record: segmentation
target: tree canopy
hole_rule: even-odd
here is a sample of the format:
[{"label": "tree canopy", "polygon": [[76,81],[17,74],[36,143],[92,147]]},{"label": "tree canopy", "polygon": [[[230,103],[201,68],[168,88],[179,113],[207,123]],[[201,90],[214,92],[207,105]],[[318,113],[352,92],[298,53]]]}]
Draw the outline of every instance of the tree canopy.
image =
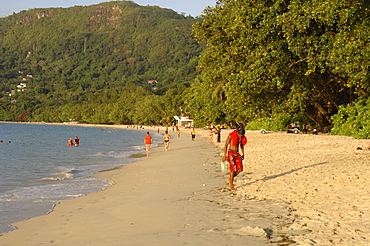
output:
[{"label": "tree canopy", "polygon": [[370,87],[369,65],[370,51],[369,26],[370,2],[365,0],[237,0],[219,0],[216,6],[205,10],[204,20],[195,24],[193,30],[196,38],[208,47],[198,63],[203,72],[192,86],[191,98],[187,108],[197,117],[203,117],[202,121],[217,123],[224,119],[228,122],[245,122],[262,117],[269,117],[277,113],[286,113],[297,114],[302,112],[322,128],[332,125],[331,116],[337,113],[340,106],[368,96]]}]

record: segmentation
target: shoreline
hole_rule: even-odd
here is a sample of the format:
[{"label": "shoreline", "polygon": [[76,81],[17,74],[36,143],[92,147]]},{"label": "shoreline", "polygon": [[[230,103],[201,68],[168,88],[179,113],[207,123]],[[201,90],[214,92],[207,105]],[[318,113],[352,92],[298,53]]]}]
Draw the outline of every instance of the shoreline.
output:
[{"label": "shoreline", "polygon": [[[368,166],[370,158],[370,152],[356,151],[356,147],[366,145],[368,141],[339,136],[277,133],[263,134],[247,131],[248,140],[244,170],[236,179],[235,186],[238,191],[229,191],[227,183],[228,175],[221,173],[219,165],[221,158],[223,145],[229,130],[223,130],[221,143],[208,144],[208,130],[197,129],[196,141],[192,142],[190,138],[190,130],[183,129],[179,140],[170,129],[171,140],[169,152],[165,153],[162,146],[152,149],[151,156],[144,158],[140,161],[114,170],[98,173],[97,177],[112,180],[116,184],[102,191],[77,198],[60,202],[50,214],[25,221],[14,223],[19,229],[0,236],[0,244],[13,245],[36,245],[52,243],[59,245],[123,245],[167,245],[189,244],[194,245],[251,245],[255,246],[271,244],[298,245],[366,245],[370,236],[369,222],[370,218],[370,170]],[[143,131],[158,129],[145,126]],[[112,128],[120,128],[113,124]]]},{"label": "shoreline", "polygon": [[[0,236],[0,242],[9,245],[37,245],[45,243],[56,243],[60,245],[97,245],[122,245],[147,245],[175,245],[187,242],[191,243],[195,240],[197,245],[202,245],[205,241],[226,244],[230,238],[225,238],[223,231],[209,226],[214,223],[213,218],[204,215],[205,210],[211,213],[217,213],[219,217],[225,214],[223,210],[217,211],[217,205],[209,202],[213,199],[213,192],[218,192],[220,180],[214,179],[214,174],[221,175],[215,170],[219,167],[210,161],[214,158],[215,146],[207,144],[205,139],[198,136],[195,141],[191,141],[190,134],[186,138],[182,136],[171,140],[169,151],[165,153],[161,147],[153,149],[150,157],[115,170],[97,174],[98,177],[115,181],[114,185],[105,190],[70,200],[62,200],[50,214],[34,218],[13,224],[19,229]],[[241,239],[238,234],[231,234],[230,237],[242,243],[248,237],[250,242],[257,242],[253,245],[264,245],[265,239],[256,238],[250,235]],[[193,234],[194,230],[202,232],[202,237],[195,239]],[[209,233],[213,234],[213,239],[206,239]],[[207,151],[198,153],[199,146]],[[209,189],[213,189],[212,194],[207,194]],[[219,224],[225,223],[220,219]],[[203,220],[199,220],[203,216]]]},{"label": "shoreline", "polygon": [[[62,126],[39,124],[2,124],[2,137],[12,141],[12,145],[1,146],[4,160],[1,164],[4,169],[2,174],[4,186],[1,193],[1,206],[3,210],[1,214],[0,235],[13,230],[12,224],[50,213],[55,205],[64,200],[96,192],[111,186],[110,182],[103,179],[94,179],[94,175],[99,173],[102,169],[107,171],[116,166],[122,166],[140,160],[143,152],[141,144],[141,131],[126,131],[112,148],[108,147],[118,135],[114,132],[124,131],[107,128],[72,126]],[[83,146],[71,149],[65,146],[64,141],[70,137],[64,139],[64,134],[69,135],[83,135]],[[99,138],[99,143],[95,144],[96,134],[105,135],[109,139]],[[136,141],[126,140],[126,135],[133,136]],[[123,148],[115,147],[123,141]],[[132,148],[125,144],[132,141]],[[8,171],[15,169],[16,173]],[[49,152],[56,153],[50,156]],[[46,144],[43,139],[48,139]],[[23,168],[18,171],[18,166]],[[34,168],[29,169],[30,165]]]}]

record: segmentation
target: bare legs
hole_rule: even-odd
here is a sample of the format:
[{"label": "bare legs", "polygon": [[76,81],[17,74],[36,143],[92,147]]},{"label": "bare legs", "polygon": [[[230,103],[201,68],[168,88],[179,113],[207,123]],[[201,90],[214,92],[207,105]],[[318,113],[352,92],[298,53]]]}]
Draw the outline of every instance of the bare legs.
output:
[{"label": "bare legs", "polygon": [[242,170],[238,170],[235,172],[230,172],[230,176],[228,180],[229,184],[231,190],[236,190],[234,187],[234,179],[241,171]]},{"label": "bare legs", "polygon": [[146,144],[146,152],[147,158],[149,156],[150,152],[150,145],[148,144]]}]

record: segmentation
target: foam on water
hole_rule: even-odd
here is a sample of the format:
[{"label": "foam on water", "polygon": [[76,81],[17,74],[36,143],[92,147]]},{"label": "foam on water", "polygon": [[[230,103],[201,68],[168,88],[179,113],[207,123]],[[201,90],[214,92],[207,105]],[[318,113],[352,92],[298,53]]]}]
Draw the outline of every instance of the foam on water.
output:
[{"label": "foam on water", "polygon": [[46,177],[39,180],[40,181],[53,181],[66,180],[73,179],[74,177],[74,173],[77,172],[74,168],[71,168],[71,169],[64,171],[66,172],[61,172],[53,174],[53,177]]}]

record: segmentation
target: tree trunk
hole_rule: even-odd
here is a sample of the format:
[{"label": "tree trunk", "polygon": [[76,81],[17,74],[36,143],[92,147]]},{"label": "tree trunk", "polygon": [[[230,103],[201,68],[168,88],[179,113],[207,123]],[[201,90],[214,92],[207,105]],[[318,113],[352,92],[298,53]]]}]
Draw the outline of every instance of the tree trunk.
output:
[{"label": "tree trunk", "polygon": [[331,127],[331,122],[330,117],[324,108],[320,106],[321,107],[316,107],[312,105],[310,105],[306,107],[305,111],[305,115],[306,115],[311,119],[319,126],[319,130],[323,130],[324,132],[330,125]]}]

